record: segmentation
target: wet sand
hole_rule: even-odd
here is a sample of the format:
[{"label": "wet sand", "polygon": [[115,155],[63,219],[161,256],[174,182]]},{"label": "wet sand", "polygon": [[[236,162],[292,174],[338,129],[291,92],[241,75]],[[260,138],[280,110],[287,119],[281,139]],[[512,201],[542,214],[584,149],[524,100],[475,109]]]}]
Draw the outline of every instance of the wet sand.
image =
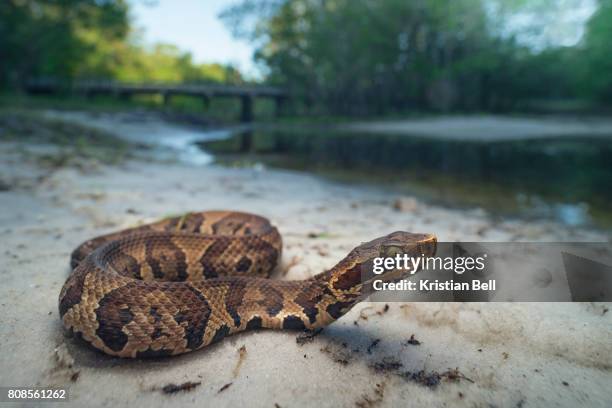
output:
[{"label": "wet sand", "polygon": [[[65,386],[70,388],[70,406],[256,406],[260,407],[337,406],[570,406],[606,407],[612,405],[612,315],[609,304],[559,303],[388,303],[362,303],[316,337],[297,343],[299,333],[262,331],[230,337],[206,349],[177,357],[153,360],[121,360],[103,355],[64,335],[57,313],[57,295],[69,271],[68,258],[74,246],[93,236],[191,210],[230,209],[254,212],[270,218],[283,235],[285,248],[280,272],[284,279],[303,279],[331,267],[358,243],[398,230],[433,232],[442,240],[529,241],[597,241],[610,239],[600,232],[571,228],[550,222],[491,219],[483,210],[458,210],[426,205],[407,197],[401,211],[393,207],[398,197],[380,190],[337,185],[309,175],[263,168],[226,168],[214,165],[199,166],[167,159],[147,158],[145,154],[116,166],[90,161],[80,166],[42,167],[35,157],[53,150],[52,146],[31,146],[15,140],[0,145],[0,167],[4,188],[0,195],[0,228],[2,245],[0,303],[0,386]],[[174,391],[169,386],[188,382],[195,383],[189,390]],[[107,119],[109,129],[121,129]]]}]

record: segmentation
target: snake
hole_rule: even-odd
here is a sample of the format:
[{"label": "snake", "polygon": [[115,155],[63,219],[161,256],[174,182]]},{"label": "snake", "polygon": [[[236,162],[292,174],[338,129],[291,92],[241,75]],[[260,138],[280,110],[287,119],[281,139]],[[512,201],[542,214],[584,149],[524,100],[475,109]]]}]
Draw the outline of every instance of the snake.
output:
[{"label": "snake", "polygon": [[373,280],[394,281],[406,275],[406,270],[390,269],[380,274],[372,273],[374,258],[404,254],[412,256],[433,256],[436,248],[436,237],[432,234],[418,234],[400,231],[358,245],[332,268],[304,280],[287,280],[277,276],[282,252],[282,239],[278,229],[262,216],[236,211],[206,211],[190,213],[104,235],[85,241],[71,253],[71,271],[59,294],[59,314],[65,329],[106,354],[126,358],[173,356],[203,348],[233,334],[249,330],[263,329],[314,330],[334,322],[371,294]]}]

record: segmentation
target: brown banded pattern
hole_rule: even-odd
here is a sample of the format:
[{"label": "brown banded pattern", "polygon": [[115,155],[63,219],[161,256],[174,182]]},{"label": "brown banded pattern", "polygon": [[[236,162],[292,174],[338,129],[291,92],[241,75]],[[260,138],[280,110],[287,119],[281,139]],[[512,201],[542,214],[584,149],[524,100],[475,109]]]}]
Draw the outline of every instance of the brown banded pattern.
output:
[{"label": "brown banded pattern", "polygon": [[[331,323],[368,295],[367,277],[362,272],[375,256],[383,256],[388,249],[419,255],[431,255],[435,250],[436,238],[432,235],[397,232],[358,246],[333,268],[312,278],[301,281],[286,281],[269,279],[281,256],[282,246],[280,234],[265,218],[251,214],[229,211],[209,211],[188,214],[98,237],[83,243],[72,254],[71,263],[73,270],[60,292],[59,309],[64,326],[77,334],[94,347],[108,354],[123,357],[142,357],[175,355],[201,348],[237,332],[262,328],[279,329],[314,329]],[[388,279],[397,279],[399,275],[389,273]]]}]

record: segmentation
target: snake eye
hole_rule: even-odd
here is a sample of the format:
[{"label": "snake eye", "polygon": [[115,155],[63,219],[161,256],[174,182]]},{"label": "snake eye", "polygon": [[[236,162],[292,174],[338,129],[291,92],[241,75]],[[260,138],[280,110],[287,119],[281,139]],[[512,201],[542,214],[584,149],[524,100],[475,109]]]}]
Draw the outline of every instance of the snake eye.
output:
[{"label": "snake eye", "polygon": [[385,246],[382,251],[384,256],[389,257],[393,257],[399,254],[402,254],[403,252],[401,248],[397,246]]}]

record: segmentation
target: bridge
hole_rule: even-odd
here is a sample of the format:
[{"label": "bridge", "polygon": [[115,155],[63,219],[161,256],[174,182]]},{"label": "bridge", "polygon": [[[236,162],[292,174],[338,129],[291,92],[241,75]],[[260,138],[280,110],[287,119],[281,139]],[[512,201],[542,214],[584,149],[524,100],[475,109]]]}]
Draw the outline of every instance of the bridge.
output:
[{"label": "bridge", "polygon": [[128,99],[134,95],[154,94],[162,96],[164,106],[168,106],[172,97],[178,95],[183,95],[201,98],[205,106],[208,106],[212,98],[238,98],[241,102],[240,121],[245,122],[252,122],[254,118],[254,102],[256,98],[264,99],[265,98],[274,100],[276,115],[281,115],[283,105],[288,97],[287,93],[280,88],[265,86],[243,85],[187,84],[141,83],[131,83],[108,81],[76,81],[69,87],[64,86],[60,82],[52,80],[32,80],[27,82],[25,88],[26,92],[33,94],[50,94],[68,90],[91,98],[97,95],[112,95],[124,99]]}]

